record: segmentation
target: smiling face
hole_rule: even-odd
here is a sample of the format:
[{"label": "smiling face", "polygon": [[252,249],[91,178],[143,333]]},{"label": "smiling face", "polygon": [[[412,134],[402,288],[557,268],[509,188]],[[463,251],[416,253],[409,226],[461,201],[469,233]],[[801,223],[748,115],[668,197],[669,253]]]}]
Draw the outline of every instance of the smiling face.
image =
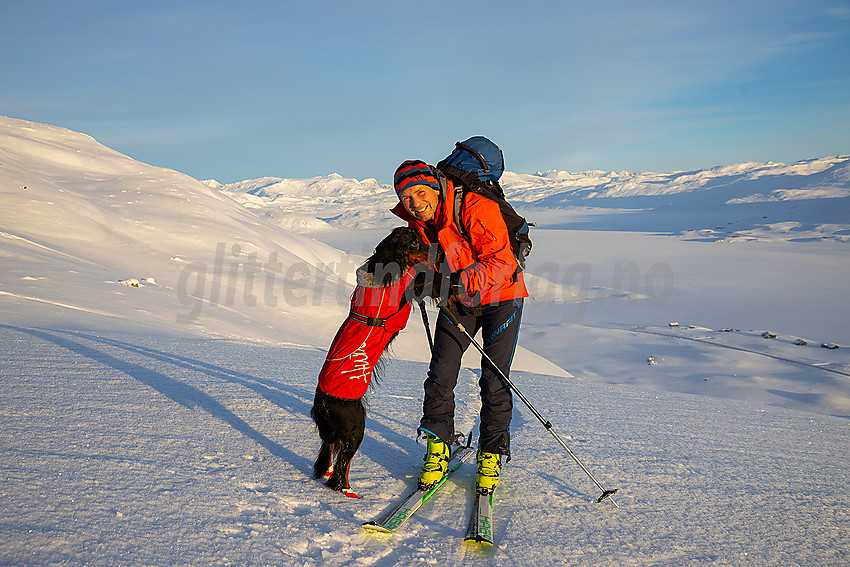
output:
[{"label": "smiling face", "polygon": [[440,199],[439,194],[435,189],[427,185],[415,185],[407,188],[399,194],[400,201],[406,210],[416,219],[423,222],[430,222],[435,218]]}]

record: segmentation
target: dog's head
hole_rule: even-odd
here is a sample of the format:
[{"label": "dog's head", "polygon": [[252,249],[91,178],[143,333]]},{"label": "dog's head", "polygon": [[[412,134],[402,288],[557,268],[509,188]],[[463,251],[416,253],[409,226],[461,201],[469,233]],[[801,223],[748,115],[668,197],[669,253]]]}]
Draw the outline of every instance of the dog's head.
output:
[{"label": "dog's head", "polygon": [[428,262],[429,248],[414,229],[407,227],[397,227],[375,247],[375,251],[366,262],[366,270],[373,274],[380,270],[384,274],[382,285],[389,285],[409,268],[419,263]]}]

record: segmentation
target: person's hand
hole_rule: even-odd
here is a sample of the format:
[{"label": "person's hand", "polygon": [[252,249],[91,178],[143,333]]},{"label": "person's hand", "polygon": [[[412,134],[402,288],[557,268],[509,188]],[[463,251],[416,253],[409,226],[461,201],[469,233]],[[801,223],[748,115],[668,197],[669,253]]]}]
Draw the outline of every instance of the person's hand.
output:
[{"label": "person's hand", "polygon": [[[432,297],[439,300],[438,305],[440,307],[446,306],[453,308],[459,301],[458,297],[462,294],[466,293],[465,289],[462,283],[461,272],[454,272],[449,275],[448,282],[448,292],[443,294],[442,285],[435,285],[434,293]],[[442,284],[446,280],[442,278],[439,280]]]},{"label": "person's hand", "polygon": [[464,288],[460,271],[450,273],[449,284],[449,297],[458,296],[462,293],[466,294],[465,293],[465,288]]}]

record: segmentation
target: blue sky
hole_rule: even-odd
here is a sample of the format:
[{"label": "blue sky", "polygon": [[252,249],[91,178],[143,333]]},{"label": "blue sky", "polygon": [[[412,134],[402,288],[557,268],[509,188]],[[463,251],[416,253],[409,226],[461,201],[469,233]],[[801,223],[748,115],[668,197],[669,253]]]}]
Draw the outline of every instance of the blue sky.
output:
[{"label": "blue sky", "polygon": [[485,134],[503,147],[508,170],[524,173],[551,170],[674,171],[747,161],[783,161],[850,153],[850,0],[578,1],[497,0],[409,1],[167,1],[2,1],[0,46],[0,114],[82,131],[108,146],[146,163],[173,168],[198,178],[231,182],[264,176],[304,178],[332,173],[389,182],[397,164],[413,157],[436,163],[459,139]]}]

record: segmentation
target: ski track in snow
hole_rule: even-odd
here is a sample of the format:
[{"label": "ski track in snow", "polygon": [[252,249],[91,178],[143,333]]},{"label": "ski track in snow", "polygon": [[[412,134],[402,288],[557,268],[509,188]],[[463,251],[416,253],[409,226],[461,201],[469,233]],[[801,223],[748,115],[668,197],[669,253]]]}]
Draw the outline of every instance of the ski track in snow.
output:
[{"label": "ski track in snow", "polygon": [[808,362],[796,359],[772,354],[755,350],[717,342],[704,338],[692,337],[643,329],[630,329],[631,332],[642,333],[671,338],[696,342],[711,345],[716,347],[729,349],[766,357],[792,364],[795,364],[844,376],[850,377],[850,372],[840,370],[826,366],[827,362]]},{"label": "ski track in snow", "polygon": [[[472,502],[473,466],[467,465],[396,535],[367,534],[358,525],[389,507],[391,498],[413,485],[424,447],[414,443],[424,363],[393,361],[373,396],[365,442],[352,467],[352,485],[366,497],[359,502],[332,492],[307,476],[319,442],[308,415],[322,352],[212,340],[64,332],[2,325],[0,331],[3,383],[0,465],[4,478],[1,558],[8,565],[122,564],[147,565],[407,565],[411,564],[486,565],[840,565],[849,559],[847,420],[745,403],[522,373],[512,377],[600,481],[618,492],[619,509],[594,502],[598,491],[529,412],[520,407],[512,425],[514,459],[506,466],[496,501],[496,548],[483,551],[461,541]],[[464,370],[458,389],[458,424],[472,428],[478,409],[474,372]]]}]

